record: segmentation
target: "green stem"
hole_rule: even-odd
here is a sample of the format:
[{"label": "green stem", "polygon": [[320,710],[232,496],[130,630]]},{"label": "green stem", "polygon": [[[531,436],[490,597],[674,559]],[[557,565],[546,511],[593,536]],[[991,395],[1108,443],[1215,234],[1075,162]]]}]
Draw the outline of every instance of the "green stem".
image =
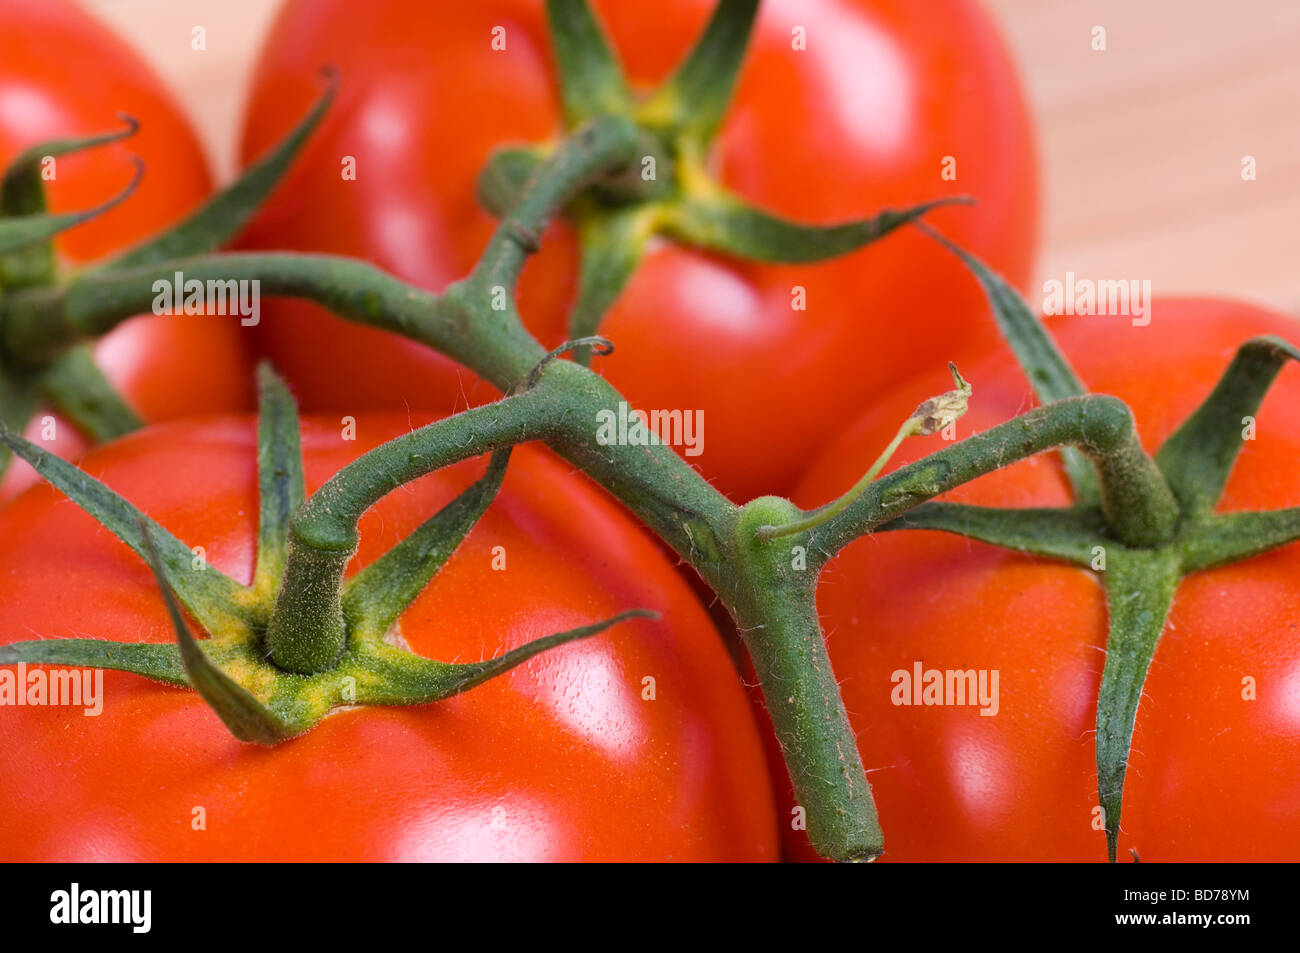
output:
[{"label": "green stem", "polygon": [[783,525],[765,525],[758,528],[757,533],[760,539],[771,539],[816,528],[845,510],[864,492],[892,457],[904,440],[915,435],[930,435],[943,429],[966,413],[972,391],[971,385],[962,377],[954,363],[948,362],[957,389],[924,401],[902,424],[894,437],[864,475],[851,489],[836,500],[805,517]]},{"label": "green stem", "polygon": [[1092,460],[1097,470],[1101,491],[1101,507],[1110,528],[1121,541],[1136,547],[1153,547],[1167,542],[1172,538],[1181,514],[1172,490],[1153,460],[1142,448],[1135,431],[1130,428],[1127,437],[1104,449],[1081,448]]},{"label": "green stem", "polygon": [[768,540],[814,529],[843,512],[868,488],[904,441],[919,432],[920,422],[913,417],[904,422],[890,442],[867,471],[848,491],[832,502],[792,522],[776,525],[761,525],[755,531],[759,539]]},{"label": "green stem", "polygon": [[512,302],[519,275],[528,256],[537,250],[542,231],[552,218],[580,191],[600,176],[614,173],[632,161],[639,139],[637,128],[631,121],[620,117],[606,116],[583,125],[539,166],[530,179],[520,200],[499,226],[468,280],[471,284],[504,285]]},{"label": "green stem", "polygon": [[550,400],[549,388],[540,387],[436,422],[395,439],[347,465],[307,499],[291,521],[284,578],[266,632],[266,646],[271,660],[282,669],[307,675],[328,670],[340,660],[349,639],[343,605],[344,571],[358,544],[357,525],[363,513],[386,494],[417,477],[471,457],[547,434],[544,420],[554,415],[555,403]]},{"label": "green stem", "polygon": [[762,687],[768,712],[783,751],[795,755],[786,758],[798,805],[804,809],[810,843],[824,857],[845,862],[876,860],[883,849],[883,836],[871,792],[825,644],[815,606],[816,573],[793,569],[787,546],[758,539],[756,528],[789,515],[794,504],[771,497],[754,501],[742,511],[731,540],[731,571],[728,584],[717,590],[725,595]]},{"label": "green stem", "polygon": [[[24,289],[0,299],[1,350],[19,364],[42,367],[75,343],[97,338],[129,318],[153,310],[158,295],[153,283],[161,281],[172,283],[178,272],[188,281],[258,281],[261,296],[291,296],[312,300],[349,319],[407,334],[419,325],[429,337],[440,340],[437,296],[411,287],[366,263],[338,256],[285,253],[209,254],[120,270],[88,272],[57,286]],[[233,316],[195,316],[193,320],[239,320]]]},{"label": "green stem", "polygon": [[1111,530],[1121,541],[1148,546],[1148,541],[1168,539],[1177,520],[1177,509],[1167,485],[1141,450],[1129,409],[1122,401],[1104,394],[1065,399],[1039,408],[948,447],[877,480],[839,514],[809,532],[808,552],[823,564],[847,544],[920,503],[1020,459],[1065,445],[1076,446],[1093,461],[1102,480],[1103,507]]}]

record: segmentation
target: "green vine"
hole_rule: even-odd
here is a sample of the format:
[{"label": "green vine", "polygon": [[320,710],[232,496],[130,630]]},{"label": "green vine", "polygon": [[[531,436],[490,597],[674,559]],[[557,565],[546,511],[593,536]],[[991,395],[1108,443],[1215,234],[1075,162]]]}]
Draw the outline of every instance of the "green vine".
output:
[{"label": "green vine", "polygon": [[[64,277],[47,267],[48,238],[76,222],[46,215],[24,159],[4,179],[0,266],[0,441],[113,531],[153,567],[176,628],[176,646],[137,646],[83,639],[15,643],[0,649],[0,661],[102,666],[196,689],[241,739],[272,745],[309,729],[338,704],[424,704],[467,689],[547,648],[597,633],[641,611],[549,637],[487,662],[455,666],[401,652],[382,639],[492,502],[514,445],[540,439],[611,492],[696,570],[729,609],[754,665],[816,850],[837,861],[873,860],[885,847],[870,788],[818,623],[815,597],[819,572],[843,547],[868,533],[935,528],[1089,567],[1099,545],[1110,555],[1103,578],[1110,601],[1110,645],[1097,708],[1098,788],[1114,860],[1128,747],[1143,681],[1182,575],[1261,552],[1300,537],[1300,513],[1213,514],[1213,508],[1240,446],[1233,423],[1256,407],[1283,361],[1299,356],[1287,343],[1265,338],[1245,345],[1214,393],[1154,458],[1143,452],[1129,408],[1113,397],[1088,394],[1038,319],[1011,288],[972,256],[936,235],[973,270],[1044,405],[881,477],[891,452],[906,438],[934,433],[965,411],[972,388],[953,370],[958,389],[923,402],[868,474],[840,498],[810,512],[770,495],[736,506],[665,445],[609,446],[598,443],[595,422],[626,399],[585,363],[608,350],[595,333],[654,234],[752,260],[815,261],[857,249],[921,220],[932,204],[829,227],[801,226],[745,204],[708,179],[702,157],[723,116],[745,53],[755,0],[722,0],[698,44],[664,86],[643,99],[633,97],[597,21],[583,0],[548,0],[569,134],[557,142],[498,151],[479,178],[480,196],[503,217],[472,273],[437,294],[411,286],[368,264],[340,257],[292,253],[228,254],[211,251],[236,232],[281,176],[326,108],[334,86],[272,154],[187,222],[112,262]],[[352,321],[398,333],[456,359],[498,387],[506,396],[415,430],[356,459],[308,497],[303,490],[294,401],[271,371],[262,370],[258,463],[261,507],[255,577],[247,588],[213,570],[195,574],[185,545],[106,487],[16,435],[41,400],[52,400],[94,437],[109,438],[139,424],[105,392],[83,345],[152,305],[154,282],[179,272],[198,280],[258,279],[264,295],[309,299]],[[582,276],[569,345],[550,353],[526,331],[513,302],[520,272],[551,218],[567,214],[580,225]],[[361,515],[393,488],[450,464],[490,453],[485,476],[385,556],[345,582]],[[933,500],[955,487],[1030,455],[1062,451],[1077,503],[1062,509],[992,509]],[[637,171],[651,149],[665,178],[646,188]],[[130,129],[62,147],[83,149],[130,134]],[[186,627],[182,606],[210,637],[197,641]],[[556,360],[567,349],[581,360]]]}]

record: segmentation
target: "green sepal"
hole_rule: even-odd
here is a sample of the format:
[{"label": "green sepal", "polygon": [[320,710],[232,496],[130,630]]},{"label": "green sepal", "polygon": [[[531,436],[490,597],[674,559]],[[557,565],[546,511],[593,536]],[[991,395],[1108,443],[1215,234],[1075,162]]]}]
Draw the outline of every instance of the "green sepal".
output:
[{"label": "green sepal", "polygon": [[326,71],[327,87],[298,125],[264,157],[248,168],[240,178],[205,203],[185,220],[119,256],[98,266],[109,270],[120,270],[193,256],[214,250],[237,236],[278,184],[327,110],[335,95],[338,79],[334,71]]},{"label": "green sepal", "polygon": [[23,663],[106,669],[137,674],[162,683],[178,687],[190,687],[177,645],[171,644],[126,643],[100,639],[77,638],[73,639],[45,639],[13,643],[0,647],[0,665]]},{"label": "green sepal", "polygon": [[[0,432],[7,430],[15,432],[22,432],[36,411],[38,406],[35,390],[26,380],[16,377],[7,370],[0,370]],[[12,453],[8,446],[0,442],[0,479],[2,479],[12,459]]]},{"label": "green sepal", "polygon": [[132,180],[122,191],[99,205],[81,211],[55,214],[41,213],[12,217],[0,218],[0,255],[10,255],[50,241],[59,234],[105,213],[122,203],[136,190],[142,177],[144,169],[143,161],[133,157],[135,170]]},{"label": "green sepal", "polygon": [[1099,801],[1103,810],[1109,860],[1116,862],[1124,782],[1138,706],[1148,670],[1169,612],[1180,577],[1179,557],[1170,550],[1131,550],[1114,547],[1102,576],[1107,595],[1109,624],[1106,658],[1099,692],[1095,738]]},{"label": "green sepal", "polygon": [[1248,511],[1209,515],[1198,521],[1180,542],[1179,549],[1185,574],[1253,557],[1300,539],[1300,507],[1270,511],[1256,512]]},{"label": "green sepal", "polygon": [[369,671],[375,678],[358,678],[357,703],[410,705],[435,702],[465,691],[497,676],[541,653],[568,643],[599,634],[620,623],[636,618],[658,619],[658,613],[643,609],[632,609],[598,622],[534,640],[494,658],[474,663],[454,664],[424,658],[377,641],[367,641],[356,646],[351,657],[357,667]]},{"label": "green sepal", "polygon": [[935,208],[970,201],[964,198],[944,198],[898,211],[884,210],[869,218],[825,226],[806,225],[786,220],[751,206],[719,189],[711,189],[707,194],[689,196],[663,207],[661,230],[685,243],[751,260],[788,263],[818,262],[857,250],[922,217]]},{"label": "green sepal", "polygon": [[663,131],[704,142],[711,138],[723,119],[730,104],[741,66],[745,57],[759,0],[720,0],[700,38],[677,69],[640,110],[642,121]]},{"label": "green sepal", "polygon": [[269,601],[283,576],[287,555],[290,520],[306,498],[297,405],[287,386],[267,362],[257,368],[259,399],[257,462],[259,489],[259,522],[257,559],[252,589]]},{"label": "green sepal", "polygon": [[[920,224],[920,228],[961,260],[973,274],[983,288],[1003,337],[1011,348],[1040,402],[1045,404],[1086,394],[1087,390],[1037,315],[1012,286],[979,259],[925,224]],[[1063,448],[1061,452],[1067,473],[1077,501],[1083,504],[1097,504],[1101,498],[1095,472],[1083,455],[1073,448]]]},{"label": "green sepal", "polygon": [[143,427],[143,421],[106,378],[94,359],[91,345],[75,345],[56,358],[38,373],[36,383],[41,395],[57,410],[66,417],[86,436],[96,443],[112,440]]},{"label": "green sepal", "polygon": [[124,113],[118,116],[126,124],[124,128],[110,132],[81,137],[54,140],[38,144],[23,151],[8,166],[0,183],[0,217],[26,216],[43,213],[46,209],[45,195],[40,167],[46,157],[56,157],[116,142],[134,135],[139,130],[139,122]]},{"label": "green sepal", "polygon": [[300,733],[271,711],[209,659],[191,633],[166,577],[151,528],[141,519],[138,528],[144,547],[143,557],[154,573],[175,632],[180,657],[189,682],[240,741],[272,745]]},{"label": "green sepal", "polygon": [[632,101],[618,60],[586,0],[546,0],[549,32],[555,52],[567,126],[573,128],[596,116],[613,113],[627,114],[631,111]]},{"label": "green sepal", "polygon": [[1100,511],[1087,508],[997,508],[949,502],[925,502],[880,527],[877,531],[922,529],[943,531],[1011,549],[1088,566],[1095,560],[1094,547],[1104,545],[1106,526]]},{"label": "green sepal", "polygon": [[158,549],[163,576],[190,613],[212,634],[247,630],[253,620],[245,607],[244,588],[212,566],[206,564],[200,569],[193,568],[194,554],[187,546],[162,526],[146,517],[140,510],[109,488],[73,465],[8,431],[0,430],[0,442],[31,465],[39,474],[142,557],[146,558],[145,539],[140,526],[148,526],[152,540]]},{"label": "green sepal", "polygon": [[1186,512],[1208,513],[1217,502],[1243,445],[1243,418],[1255,415],[1264,397],[1287,360],[1300,360],[1300,351],[1283,339],[1271,335],[1252,339],[1242,345],[1210,395],[1164,444],[1154,459]]},{"label": "green sepal", "polygon": [[496,496],[504,478],[511,451],[507,449],[492,453],[485,475],[464,491],[394,547],[347,582],[342,593],[343,613],[354,639],[380,641],[405,610],[416,598],[477,523]]},{"label": "green sepal", "polygon": [[[653,210],[632,206],[624,208],[584,210],[578,219],[580,246],[580,277],[577,298],[569,317],[569,338],[574,339],[587,338],[595,334],[604,316],[618,298],[637,267],[654,227],[649,220],[656,214]],[[579,351],[574,358],[584,365],[589,365],[589,353]]]}]

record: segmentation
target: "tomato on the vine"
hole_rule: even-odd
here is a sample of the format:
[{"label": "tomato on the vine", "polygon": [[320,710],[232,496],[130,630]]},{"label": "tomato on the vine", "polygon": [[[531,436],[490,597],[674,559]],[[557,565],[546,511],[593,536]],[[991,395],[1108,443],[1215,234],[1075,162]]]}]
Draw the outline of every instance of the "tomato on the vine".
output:
[{"label": "tomato on the vine", "polygon": [[[123,113],[139,121],[139,132],[123,141],[56,158],[44,180],[50,210],[61,213],[94,207],[123,190],[135,174],[130,156],[139,156],[147,167],[135,194],[106,213],[57,237],[56,254],[69,265],[81,265],[117,253],[177,222],[210,194],[211,178],[198,141],[177,103],[145,62],[117,36],[73,4],[40,0],[0,0],[0,170],[28,148],[44,142],[109,132],[124,125]],[[252,365],[239,324],[217,317],[143,316],[124,323],[97,342],[95,356],[101,370],[143,420],[156,421],[205,412],[252,409]],[[29,433],[62,456],[76,456],[86,446],[73,427],[56,419],[53,439],[38,419]],[[26,468],[12,467],[0,494],[7,498],[32,480]]]},{"label": "tomato on the vine", "polygon": [[[242,147],[247,162],[284,134],[316,92],[316,70],[325,63],[339,67],[343,83],[337,104],[270,205],[244,236],[245,247],[317,250],[362,256],[421,286],[439,289],[469,271],[495,223],[473,200],[476,175],[495,146],[553,138],[562,128],[552,57],[539,0],[463,3],[385,0],[359,5],[341,0],[290,0],[280,12],[256,75]],[[826,224],[962,193],[978,199],[976,207],[939,209],[930,219],[1013,281],[1027,279],[1036,240],[1037,182],[1030,123],[1008,56],[987,15],[969,0],[763,3],[731,108],[711,151],[710,165],[722,182],[752,202],[795,220]],[[780,266],[735,260],[664,242],[653,245],[600,328],[618,350],[594,365],[639,408],[702,412],[708,427],[702,454],[685,458],[735,499],[789,490],[803,461],[833,432],[841,408],[863,406],[915,371],[989,332],[978,319],[984,303],[954,260],[922,235],[906,229],[853,254],[818,265]],[[417,406],[443,411],[490,398],[491,389],[416,343],[338,321],[312,305],[277,301],[260,331],[265,349],[291,380],[307,409]],[[714,0],[620,0],[594,4],[635,87],[661,82],[696,39]],[[526,322],[549,347],[563,340],[576,269],[573,229],[562,223],[551,229],[524,275],[520,306]]]},{"label": "tomato on the vine", "polygon": [[[966,861],[1101,860],[1106,856],[1098,814],[1093,735],[1107,636],[1107,609],[1102,589],[1088,571],[943,533],[907,530],[857,539],[824,569],[817,599],[835,672],[870,775],[886,836],[885,859]],[[1300,594],[1300,546],[1292,545],[1245,561],[1187,576],[1180,585],[1143,689],[1125,784],[1119,856],[1156,861],[1285,860],[1300,849]],[[1153,452],[1211,391],[1238,347],[1255,334],[1295,338],[1296,322],[1248,304],[1210,299],[1156,299],[1149,326],[1134,326],[1127,317],[1072,317],[1049,323],[1064,353],[1091,392],[1112,394],[1130,404],[1146,451]],[[1300,401],[1300,372],[1288,367],[1268,395],[1256,420],[1242,422],[1244,447],[1224,491],[1220,512],[1300,506],[1300,428],[1291,409]],[[803,507],[823,503],[853,485],[922,396],[944,390],[946,374],[939,368],[901,388],[851,425],[815,462],[794,495]],[[1068,506],[1069,488],[1057,454],[1029,458],[965,485],[944,498],[996,507]],[[1007,351],[961,366],[975,388],[969,412],[957,425],[959,439],[1009,419],[1032,405],[1029,386]],[[981,714],[981,705],[920,707],[897,703],[895,672],[913,673],[917,663],[928,669],[997,672],[996,714]],[[906,442],[890,466],[906,464],[938,449],[934,438]],[[812,857],[803,836],[791,831],[787,845],[797,856]]]},{"label": "tomato on the vine", "polygon": [[[552,650],[462,695],[416,709],[365,707],[336,711],[305,735],[268,749],[237,741],[199,695],[119,672],[104,673],[102,714],[87,718],[80,707],[0,707],[0,840],[8,860],[775,860],[780,853],[771,792],[756,724],[717,631],[673,565],[619,507],[546,451],[523,446],[515,451],[497,500],[389,635],[419,654],[456,662],[492,657],[547,633],[573,628],[635,606],[656,610],[661,618],[626,623],[610,633]],[[0,513],[0,641],[83,636],[164,643],[175,638],[156,582],[143,561],[55,490],[40,485]],[[248,417],[211,417],[156,426],[89,452],[82,466],[201,552],[195,557],[245,583],[252,577],[257,527],[256,423]],[[370,564],[467,486],[482,469],[472,461],[430,475],[387,496],[361,520],[361,548],[350,570]],[[308,492],[365,451],[410,429],[407,415],[358,415],[354,441],[333,420],[305,418],[301,428]]]}]

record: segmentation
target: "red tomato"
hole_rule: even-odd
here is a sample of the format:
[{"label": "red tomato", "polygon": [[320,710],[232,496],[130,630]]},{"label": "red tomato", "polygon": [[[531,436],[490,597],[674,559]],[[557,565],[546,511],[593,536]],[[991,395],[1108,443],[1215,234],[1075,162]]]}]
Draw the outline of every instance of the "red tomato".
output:
[{"label": "red tomato", "polygon": [[[660,611],[660,621],[640,620],[542,655],[505,675],[452,699],[419,708],[360,708],[336,712],[304,736],[270,749],[239,743],[198,696],[124,673],[106,672],[102,716],[67,707],[0,708],[0,853],[8,860],[772,860],[780,852],[770,789],[754,719],[715,628],[673,566],[620,509],[544,450],[516,450],[497,502],[399,622],[405,642],[416,652],[450,661],[487,658],[538,637],[640,606]],[[0,639],[92,637],[165,642],[173,638],[157,586],[141,560],[54,490],[41,485],[0,513]],[[156,426],[91,452],[83,465],[237,580],[251,580],[257,522],[254,422],[244,416]],[[393,493],[365,516],[354,570],[374,560],[471,482],[482,467],[472,462],[435,474]],[[302,431],[309,491],[364,451],[409,429],[406,415],[361,416],[356,442],[343,441],[336,422],[306,419]],[[207,829],[193,829],[199,807]]]},{"label": "red tomato", "polygon": [[[86,263],[117,253],[180,220],[208,195],[212,184],[199,144],[174,99],[139,56],[103,26],[70,3],[41,0],[0,0],[0,169],[30,146],[52,140],[108,132],[123,125],[118,113],[128,113],[141,123],[137,134],[121,142],[56,159],[54,180],[45,184],[51,211],[62,212],[94,207],[121,191],[133,178],[132,154],[146,161],[146,173],[137,191],[126,201],[100,217],[61,235],[55,242],[58,255],[70,264]],[[238,411],[252,407],[251,366],[237,322],[215,317],[153,316],[131,319],[97,343],[98,364],[139,415],[150,421],[220,410]],[[70,425],[56,422],[54,441],[44,439],[39,418],[27,435],[64,456],[77,456],[86,446]],[[29,469],[15,466],[0,486],[0,500],[33,481]]]},{"label": "red tomato", "polygon": [[[834,666],[879,805],[886,838],[885,860],[1056,861],[1105,860],[1104,834],[1093,828],[1097,789],[1093,731],[1108,624],[1103,590],[1091,572],[934,531],[885,532],[850,544],[824,571],[817,597]],[[1181,585],[1145,684],[1125,786],[1119,857],[1158,861],[1263,861],[1295,858],[1300,843],[1300,547],[1292,546],[1237,564],[1189,576]],[[1248,305],[1217,300],[1157,299],[1149,327],[1133,327],[1127,318],[1079,317],[1055,324],[1062,349],[1090,389],[1128,401],[1147,450],[1153,452],[1206,397],[1241,343],[1259,333],[1298,338],[1296,322]],[[1221,510],[1268,509],[1300,505],[1300,428],[1291,410],[1300,400],[1300,372],[1286,368],[1259,411],[1257,438],[1246,443],[1226,488]],[[795,492],[800,505],[820,504],[847,489],[867,467],[920,399],[952,386],[938,368],[884,400],[827,448]],[[927,669],[998,670],[998,714],[984,717],[976,707],[911,707],[892,704],[892,675],[919,662]],[[1021,462],[962,487],[945,498],[994,506],[1061,506],[1070,500],[1063,469],[1053,453]],[[971,410],[958,424],[959,438],[1008,419],[1031,406],[1030,388],[1010,357],[1001,354],[961,369],[975,387]],[[901,465],[941,448],[935,439],[906,442],[893,465]],[[789,846],[799,856],[812,857],[802,834],[790,833]],[[1257,700],[1243,700],[1244,677],[1257,680]]]},{"label": "red tomato", "polygon": [[[245,238],[247,247],[309,249],[360,255],[417,284],[437,290],[469,271],[495,223],[474,201],[475,176],[494,146],[544,139],[560,133],[556,82],[539,1],[460,3],[419,0],[289,0],[275,25],[255,79],[242,153],[248,162],[286,132],[318,92],[317,67],[330,62],[342,70],[341,96],[301,163]],[[1008,56],[988,17],[969,0],[854,0],[763,3],[733,106],[712,151],[711,167],[724,183],[756,203],[802,221],[830,223],[962,192],[979,198],[978,207],[940,210],[931,220],[1015,281],[1027,279],[1036,238],[1037,183],[1029,121]],[[790,488],[802,464],[835,428],[844,407],[863,406],[910,374],[989,332],[977,319],[984,304],[956,261],[921,235],[908,231],[827,264],[799,267],[756,265],[664,243],[653,247],[601,328],[619,350],[595,365],[641,409],[703,410],[708,428],[702,455],[686,457],[736,499]],[[285,303],[261,327],[265,349],[288,375],[308,408],[417,405],[443,411],[491,396],[486,386],[457,375],[448,361],[385,333],[345,325],[309,305]],[[623,0],[595,4],[635,85],[646,88],[664,79],[699,34],[716,0]],[[572,230],[555,226],[524,276],[520,309],[548,347],[562,340],[576,269]],[[506,27],[506,50],[491,49],[493,26]],[[342,179],[339,162],[355,158],[356,181]],[[794,286],[805,288],[807,310],[792,310]],[[792,49],[794,29],[803,28],[807,49]],[[955,161],[956,180],[943,179],[946,156]]]}]

